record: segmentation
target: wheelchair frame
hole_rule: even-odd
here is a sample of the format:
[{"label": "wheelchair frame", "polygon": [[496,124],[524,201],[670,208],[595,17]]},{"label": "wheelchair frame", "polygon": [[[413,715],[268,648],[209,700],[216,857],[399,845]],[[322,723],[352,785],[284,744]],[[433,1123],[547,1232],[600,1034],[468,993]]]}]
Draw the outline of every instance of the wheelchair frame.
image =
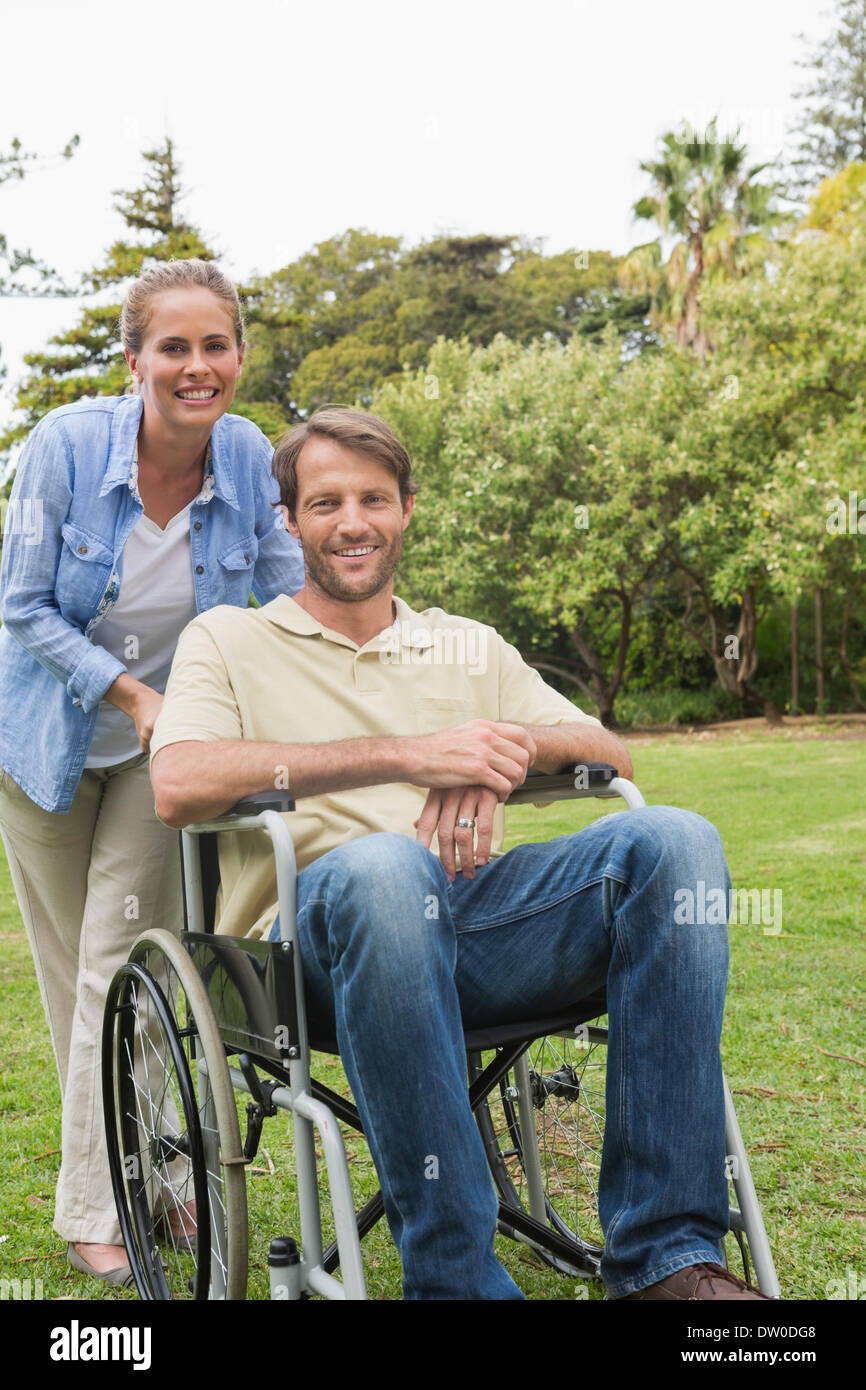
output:
[{"label": "wheelchair frame", "polygon": [[[225,1245],[237,1239],[246,1265],[246,1235],[227,1237],[214,1213],[225,1215],[229,1186],[235,1191],[258,1142],[263,1116],[284,1109],[293,1115],[301,1251],[281,1238],[271,1242],[271,1297],[283,1299],[318,1295],[341,1300],[367,1297],[359,1241],[385,1212],[380,1192],[356,1214],[344,1142],[337,1120],[361,1129],[356,1107],[310,1077],[310,1050],[296,917],[296,864],[293,840],[284,813],[295,809],[289,796],[266,793],[246,799],[221,817],[187,826],[181,833],[185,920],[181,941],[189,972],[166,931],[144,933],[113,981],[106,1010],[103,1049],[103,1081],[110,1164],[118,1210],[139,1293],[146,1298],[173,1297],[149,1223],[143,1176],[129,1173],[130,1152],[148,1120],[134,1081],[126,1112],[117,1088],[124,1048],[129,1059],[128,1016],[136,989],[146,988],[160,1018],[183,1096],[192,1080],[183,1077],[182,1048],[171,1039],[171,1004],[144,966],[149,948],[171,960],[195,1023],[184,1031],[174,1019],[174,1032],[193,1034],[199,1096],[182,1100],[188,1123],[181,1140],[152,1132],[149,1142],[150,1165],[199,1154],[195,1198],[208,1204],[209,1230],[198,1224],[199,1256],[196,1278],[188,1281],[193,1297],[245,1297],[246,1278]],[[598,995],[557,1017],[464,1033],[470,1064],[469,1099],[476,1117],[495,1087],[515,1098],[509,1128],[534,1142],[517,1144],[527,1189],[526,1208],[509,1183],[502,1152],[489,1127],[479,1121],[500,1199],[499,1229],[530,1246],[552,1267],[579,1276],[598,1276],[599,1248],[568,1236],[547,1200],[537,1145],[528,1049],[539,1037],[580,1035],[586,1022],[606,1012]],[[212,929],[218,876],[215,834],[263,830],[269,835],[275,858],[281,937],[279,944],[216,936]],[[726,1148],[737,1204],[730,1212],[730,1226],[743,1252],[746,1237],[761,1292],[779,1298],[779,1286],[729,1088],[725,1080]],[[636,787],[605,764],[588,764],[585,786],[569,771],[554,777],[534,774],[508,798],[508,804],[621,796],[630,809],[647,804]],[[324,1249],[315,1145],[318,1136],[326,1165],[336,1239]],[[224,1096],[226,1076],[234,1089],[250,1094],[250,1129],[242,1151],[236,1113],[233,1127]],[[204,1114],[212,1118],[198,1137],[193,1131]],[[496,1057],[484,1067],[480,1053],[493,1050]],[[211,866],[202,863],[205,844],[212,849]],[[256,1066],[276,1079],[263,1083]],[[226,1054],[235,1054],[238,1065],[227,1065]],[[339,1264],[342,1281],[332,1274]]]}]

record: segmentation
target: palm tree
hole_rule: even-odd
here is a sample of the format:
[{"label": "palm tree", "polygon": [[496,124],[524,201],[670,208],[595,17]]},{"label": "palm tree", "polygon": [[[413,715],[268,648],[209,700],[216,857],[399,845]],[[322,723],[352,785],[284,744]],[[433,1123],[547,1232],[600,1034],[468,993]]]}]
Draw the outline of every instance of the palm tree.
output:
[{"label": "palm tree", "polygon": [[673,325],[678,346],[692,347],[702,357],[710,345],[699,323],[698,289],[703,275],[739,276],[761,262],[767,247],[765,231],[785,217],[772,206],[780,185],[755,181],[767,164],[746,167],[747,147],[737,143],[739,129],[725,138],[718,138],[715,119],[709,123],[702,139],[689,123],[662,137],[660,159],[641,162],[640,166],[653,180],[655,190],[639,199],[633,208],[636,218],[654,220],[665,234],[675,233],[680,239],[663,265],[660,239],[635,248],[626,259],[624,279],[629,288],[651,292],[653,323]]}]

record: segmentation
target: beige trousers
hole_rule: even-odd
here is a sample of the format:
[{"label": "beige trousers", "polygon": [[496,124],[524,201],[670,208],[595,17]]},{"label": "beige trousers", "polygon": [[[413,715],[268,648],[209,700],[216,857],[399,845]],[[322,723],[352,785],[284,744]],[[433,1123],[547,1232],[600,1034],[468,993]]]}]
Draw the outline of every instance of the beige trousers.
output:
[{"label": "beige trousers", "polygon": [[114,767],[85,770],[68,814],[46,812],[35,804],[5,771],[0,768],[0,828],[20,909],[31,947],[58,1070],[63,1101],[61,1169],[56,1194],[54,1229],[67,1241],[122,1243],[111,1188],[104,1135],[100,1069],[102,1018],[108,986],[135,938],[144,930],[161,927],[178,933],[183,922],[178,834],[157,820],[145,753]]}]

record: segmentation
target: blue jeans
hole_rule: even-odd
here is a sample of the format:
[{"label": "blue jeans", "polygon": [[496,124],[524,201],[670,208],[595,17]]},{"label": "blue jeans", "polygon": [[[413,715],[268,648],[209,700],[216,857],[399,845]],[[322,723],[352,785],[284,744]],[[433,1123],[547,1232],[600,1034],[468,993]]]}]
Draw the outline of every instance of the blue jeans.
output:
[{"label": "blue jeans", "polygon": [[609,1012],[606,1123],[598,1199],[605,1240],[602,1273],[610,1297],[624,1296],[698,1261],[719,1262],[728,1219],[723,1092],[719,1047],[728,964],[727,925],[677,925],[674,894],[699,883],[728,892],[730,880],[719,836],[712,824],[691,812],[655,806],[607,815],[579,833],[522,846],[451,884],[436,856],[405,835],[385,833],[359,838],[324,855],[298,876],[298,921],[311,1032],[336,1037],[382,1186],[389,1226],[401,1257],[406,1299],[498,1299],[523,1297],[493,1253],[497,1202],[481,1138],[469,1106],[462,1029],[548,1015],[605,985]]}]

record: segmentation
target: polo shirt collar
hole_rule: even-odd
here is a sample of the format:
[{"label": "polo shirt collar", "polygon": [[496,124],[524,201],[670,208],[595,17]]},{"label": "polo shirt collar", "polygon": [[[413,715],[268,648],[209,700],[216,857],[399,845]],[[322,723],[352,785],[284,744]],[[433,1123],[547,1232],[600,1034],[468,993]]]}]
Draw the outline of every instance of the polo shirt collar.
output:
[{"label": "polo shirt collar", "polygon": [[[395,595],[393,599],[397,620],[385,628],[365,645],[364,650],[397,651],[403,648],[423,649],[434,645],[434,635],[427,618],[413,610],[404,600]],[[289,596],[281,595],[262,607],[260,613],[269,621],[287,631],[303,636],[319,635],[338,644],[358,650],[356,644],[348,637],[324,626]]]}]

